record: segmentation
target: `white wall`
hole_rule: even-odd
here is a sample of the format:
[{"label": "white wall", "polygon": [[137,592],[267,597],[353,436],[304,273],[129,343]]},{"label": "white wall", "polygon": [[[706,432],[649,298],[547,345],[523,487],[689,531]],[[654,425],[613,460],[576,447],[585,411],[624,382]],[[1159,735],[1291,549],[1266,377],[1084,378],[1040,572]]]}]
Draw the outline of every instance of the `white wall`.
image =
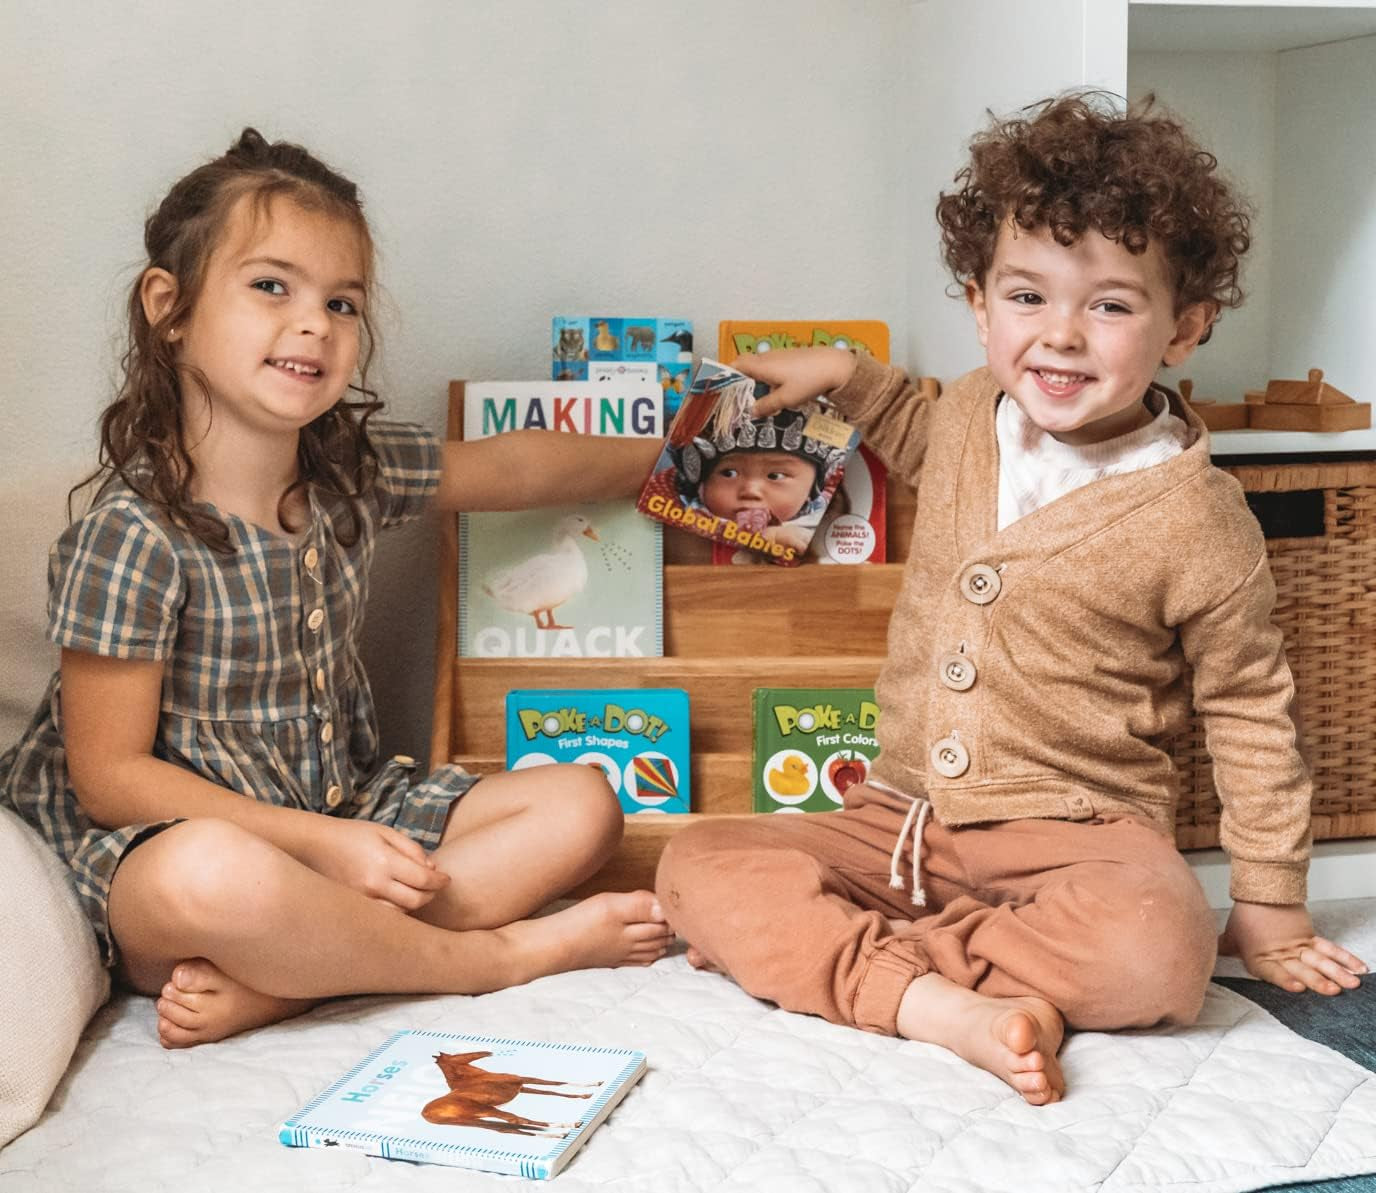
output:
[{"label": "white wall", "polygon": [[1271,377],[1304,377],[1309,367],[1323,367],[1326,377],[1350,396],[1368,402],[1376,400],[1376,339],[1369,298],[1376,248],[1376,36],[1278,54],[1275,205],[1275,227],[1284,230],[1275,240]]},{"label": "white wall", "polygon": [[1277,58],[1275,53],[1176,53],[1131,53],[1128,58],[1128,95],[1135,100],[1152,91],[1163,106],[1180,116],[1219,161],[1221,172],[1232,180],[1255,209],[1252,250],[1244,257],[1242,284],[1246,299],[1242,308],[1225,312],[1211,339],[1179,370],[1163,370],[1162,379],[1173,385],[1180,376],[1193,378],[1196,396],[1240,402],[1246,389],[1264,388],[1267,378],[1280,375],[1268,370],[1271,338],[1272,262],[1276,252],[1274,200]]},{"label": "white wall", "polygon": [[949,379],[985,362],[964,300],[947,296],[954,283],[941,260],[939,231],[934,212],[939,193],[952,189],[954,173],[963,165],[970,136],[988,124],[990,111],[1000,117],[1071,87],[1094,86],[1122,94],[1126,76],[1127,0],[927,0],[912,7],[908,39],[909,117],[904,126],[907,142],[908,243],[906,247],[908,302],[907,360],[919,372]]},{"label": "white wall", "polygon": [[[53,658],[40,655],[46,548],[63,526],[60,491],[94,461],[96,420],[111,391],[121,304],[139,265],[142,220],[180,173],[224,150],[245,124],[305,144],[360,183],[381,251],[381,276],[391,298],[380,378],[393,413],[442,430],[448,379],[547,376],[549,320],[556,313],[664,314],[694,319],[700,350],[714,351],[717,320],[728,317],[877,316],[899,331],[908,323],[902,244],[910,202],[901,185],[908,5],[902,0],[697,0],[692,5],[610,0],[555,4],[537,0],[263,3],[6,0],[0,7],[0,268],[8,290],[0,336],[9,389],[0,406],[0,479],[9,516],[0,520],[0,553],[6,571],[0,626],[8,641],[34,642],[23,666],[0,674],[5,747],[27,720]],[[366,639],[387,749],[427,756],[434,624],[433,526],[383,536]]]}]

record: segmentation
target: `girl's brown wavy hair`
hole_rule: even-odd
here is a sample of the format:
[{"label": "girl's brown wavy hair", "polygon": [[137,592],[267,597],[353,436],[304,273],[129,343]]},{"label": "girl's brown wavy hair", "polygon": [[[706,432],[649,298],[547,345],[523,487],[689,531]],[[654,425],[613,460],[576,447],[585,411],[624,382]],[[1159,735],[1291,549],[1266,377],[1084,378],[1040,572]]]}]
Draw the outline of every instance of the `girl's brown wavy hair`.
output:
[{"label": "girl's brown wavy hair", "polygon": [[1236,308],[1244,299],[1239,283],[1240,259],[1250,246],[1250,207],[1217,170],[1217,159],[1202,148],[1175,118],[1154,109],[1152,94],[1122,110],[1108,92],[1078,91],[1040,101],[1005,121],[991,116],[991,125],[971,139],[969,164],[955,175],[956,190],[941,194],[936,208],[945,262],[961,288],[971,282],[982,288],[993,258],[999,230],[1010,219],[1027,231],[1045,227],[1061,246],[1073,245],[1091,228],[1139,255],[1153,240],[1160,244],[1173,277],[1176,311],[1200,301]]},{"label": "girl's brown wavy hair", "polygon": [[[358,384],[348,387],[358,399],[343,398],[299,432],[298,478],[279,499],[278,516],[289,530],[300,529],[287,520],[291,496],[309,486],[344,500],[352,524],[335,532],[346,546],[355,543],[363,525],[360,504],[375,481],[378,460],[367,433],[367,420],[383,405],[367,384],[367,374],[379,341],[368,313],[374,285],[373,244],[356,186],[296,144],[269,141],[253,128],[246,128],[227,152],[178,180],[144,225],[146,262],[128,297],[128,342],[122,358],[120,391],[101,416],[99,466],[68,493],[68,511],[81,488],[118,478],[216,551],[232,554],[234,545],[225,522],[190,496],[196,468],[188,450],[181,398],[184,376],[210,395],[207,378],[179,363],[169,332],[184,322],[201,294],[211,254],[220,242],[236,204],[247,195],[256,220],[268,217],[273,200],[281,198],[343,220],[359,236],[366,292],[361,314],[362,332]],[[175,301],[152,323],[145,312],[141,294],[143,277],[149,268],[166,269],[178,282]]]}]

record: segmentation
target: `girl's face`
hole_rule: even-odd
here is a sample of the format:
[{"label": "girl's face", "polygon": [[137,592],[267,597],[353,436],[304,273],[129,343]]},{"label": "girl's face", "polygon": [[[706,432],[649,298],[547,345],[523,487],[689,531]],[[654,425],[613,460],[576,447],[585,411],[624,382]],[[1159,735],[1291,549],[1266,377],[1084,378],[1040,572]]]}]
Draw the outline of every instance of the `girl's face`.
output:
[{"label": "girl's face", "polygon": [[703,504],[714,514],[739,521],[739,511],[761,508],[767,510],[773,523],[783,523],[795,517],[807,501],[816,475],[814,466],[794,455],[783,452],[733,452],[724,456],[701,486]]},{"label": "girl's face", "polygon": [[[252,196],[245,196],[235,205],[220,243],[211,254],[203,287],[185,327],[179,331],[179,363],[199,369],[209,383],[214,422],[224,419],[250,434],[294,434],[342,398],[358,366],[366,271],[362,246],[355,230],[337,217],[303,208],[287,198],[277,197],[255,222]],[[184,393],[199,393],[193,384]]]}]

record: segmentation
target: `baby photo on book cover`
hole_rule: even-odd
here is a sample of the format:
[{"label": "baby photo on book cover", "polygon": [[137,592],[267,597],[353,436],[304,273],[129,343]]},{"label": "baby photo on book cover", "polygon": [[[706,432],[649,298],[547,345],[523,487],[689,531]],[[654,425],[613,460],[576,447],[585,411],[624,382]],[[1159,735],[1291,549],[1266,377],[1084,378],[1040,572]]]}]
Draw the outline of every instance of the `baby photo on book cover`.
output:
[{"label": "baby photo on book cover", "polygon": [[720,362],[704,359],[671,428],[665,445],[640,495],[637,508],[651,517],[715,541],[758,553],[768,561],[789,567],[800,563],[844,474],[844,465],[859,444],[859,431],[823,410],[819,401],[759,419],[750,417],[755,402],[768,388]]}]

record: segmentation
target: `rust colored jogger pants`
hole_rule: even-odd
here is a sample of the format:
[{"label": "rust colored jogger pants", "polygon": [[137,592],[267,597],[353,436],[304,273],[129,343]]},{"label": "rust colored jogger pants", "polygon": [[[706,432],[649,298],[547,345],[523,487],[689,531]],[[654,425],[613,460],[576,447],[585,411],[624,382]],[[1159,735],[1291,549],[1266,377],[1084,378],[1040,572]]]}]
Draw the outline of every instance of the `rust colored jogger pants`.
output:
[{"label": "rust colored jogger pants", "polygon": [[752,995],[836,1022],[893,1035],[899,1002],[912,979],[931,971],[988,996],[1038,995],[1054,1004],[1073,1028],[1102,1030],[1194,1021],[1201,1008],[1216,954],[1216,926],[1202,889],[1171,839],[1129,817],[1083,822],[1029,819],[950,830],[933,821],[925,826],[921,871],[927,905],[911,903],[911,841],[902,848],[903,890],[890,887],[890,856],[910,803],[903,797],[865,785],[847,791],[846,811],[703,821],[674,834],[661,859],[656,884],[659,899],[673,929]]}]

